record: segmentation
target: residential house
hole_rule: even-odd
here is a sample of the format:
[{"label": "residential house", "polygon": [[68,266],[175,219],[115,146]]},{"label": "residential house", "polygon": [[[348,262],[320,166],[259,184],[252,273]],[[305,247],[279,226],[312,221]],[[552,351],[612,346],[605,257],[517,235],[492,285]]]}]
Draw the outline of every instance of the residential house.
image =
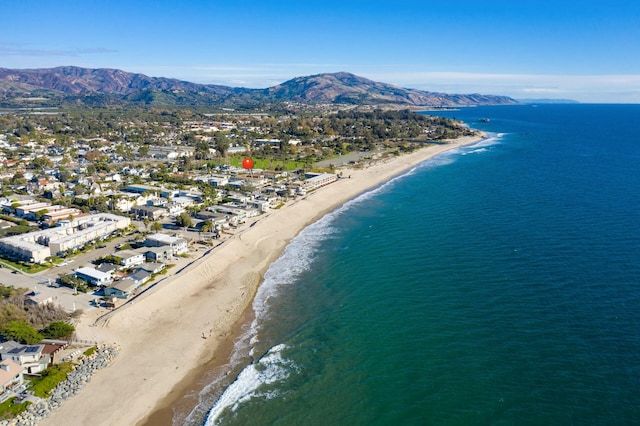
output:
[{"label": "residential house", "polygon": [[30,291],[25,294],[25,304],[36,306],[42,306],[53,305],[57,299],[56,295],[48,289],[35,289]]},{"label": "residential house", "polygon": [[151,279],[151,273],[148,272],[144,270],[137,270],[135,273],[127,277],[129,279],[135,282],[136,284],[141,285],[145,283]]},{"label": "residential house", "polygon": [[50,356],[42,351],[44,350],[44,344],[32,345],[26,345],[13,341],[8,341],[0,343],[0,360],[11,360],[23,367],[24,367],[26,374],[35,374],[44,371],[50,363]]},{"label": "residential house", "polygon": [[[0,361],[0,393],[5,393],[8,389],[20,386],[24,383],[24,374],[25,368],[17,363],[10,359]],[[3,399],[1,396],[0,400]]]},{"label": "residential house", "polygon": [[105,287],[104,292],[105,296],[114,296],[122,299],[126,299],[133,295],[137,289],[140,285],[139,283],[129,278],[125,278],[115,282],[109,286]]},{"label": "residential house", "polygon": [[179,203],[169,202],[171,203],[167,203],[166,208],[169,216],[172,217],[176,217],[185,212],[186,211],[184,205],[183,205]]},{"label": "residential house", "polygon": [[117,270],[117,266],[112,263],[106,262],[100,263],[102,264],[97,265],[95,269],[99,271],[113,275]]},{"label": "residential house", "polygon": [[209,178],[209,182],[212,186],[217,187],[223,187],[229,184],[229,179],[227,176],[221,175],[214,175]]},{"label": "residential house", "polygon": [[267,213],[271,207],[271,203],[267,200],[263,200],[255,199],[256,200],[251,200],[247,202],[247,207],[252,207],[258,210],[262,213]]},{"label": "residential house", "polygon": [[147,236],[144,242],[145,247],[160,247],[167,246],[171,247],[174,255],[178,255],[186,253],[188,251],[187,242],[184,238],[161,233],[155,233]]},{"label": "residential house", "polygon": [[94,286],[101,286],[103,287],[111,284],[113,281],[112,275],[109,273],[102,272],[94,268],[88,267],[81,267],[74,271],[75,275],[79,278]]},{"label": "residential house", "polygon": [[141,194],[151,193],[160,194],[163,190],[163,188],[155,186],[140,184],[131,184],[124,187],[124,191]]},{"label": "residential house", "polygon": [[163,217],[167,214],[167,210],[163,208],[159,207],[149,206],[135,206],[130,209],[130,213],[137,216],[142,218],[146,217],[153,221],[157,220]]},{"label": "residential house", "polygon": [[121,250],[112,254],[112,256],[120,260],[120,265],[125,268],[130,268],[137,265],[144,263],[145,259],[145,256],[143,252],[130,250]]},{"label": "residential house", "polygon": [[160,247],[148,247],[145,251],[145,256],[147,260],[154,262],[166,262],[173,258],[173,249],[169,246],[164,246]]},{"label": "residential house", "polygon": [[136,268],[136,270],[145,271],[149,273],[150,274],[156,274],[162,271],[166,266],[164,263],[149,262],[145,262]]}]

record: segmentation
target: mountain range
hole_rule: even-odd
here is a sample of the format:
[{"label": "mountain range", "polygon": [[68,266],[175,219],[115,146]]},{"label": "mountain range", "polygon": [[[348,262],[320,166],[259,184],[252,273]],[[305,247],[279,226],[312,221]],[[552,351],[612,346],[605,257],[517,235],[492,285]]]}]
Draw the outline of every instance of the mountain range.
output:
[{"label": "mountain range", "polygon": [[93,106],[133,103],[139,105],[172,106],[203,106],[254,107],[262,104],[290,102],[313,105],[325,104],[380,105],[416,107],[442,107],[503,104],[517,104],[517,100],[504,96],[473,94],[447,94],[411,89],[374,81],[346,72],[328,73],[294,78],[283,83],[266,89],[250,89],[208,84],[199,84],[170,78],[152,77],[137,73],[131,73],[116,69],[94,69],[69,66],[44,69],[14,69],[0,68],[0,103],[6,106],[31,100],[47,103],[73,102]]}]

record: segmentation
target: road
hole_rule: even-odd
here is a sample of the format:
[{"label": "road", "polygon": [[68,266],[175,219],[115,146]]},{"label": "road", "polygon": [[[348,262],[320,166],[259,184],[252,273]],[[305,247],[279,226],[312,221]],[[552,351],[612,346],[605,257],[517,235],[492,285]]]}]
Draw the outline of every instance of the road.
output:
[{"label": "road", "polygon": [[80,309],[86,312],[96,308],[91,302],[99,296],[96,292],[84,293],[76,292],[72,289],[65,287],[58,287],[56,281],[59,276],[71,274],[76,269],[83,266],[92,266],[92,260],[109,255],[116,251],[116,246],[132,240],[135,236],[125,236],[106,243],[103,248],[97,248],[68,259],[65,265],[54,267],[36,274],[28,274],[12,270],[6,267],[0,268],[0,283],[18,288],[22,287],[53,296],[56,303],[69,312]]}]

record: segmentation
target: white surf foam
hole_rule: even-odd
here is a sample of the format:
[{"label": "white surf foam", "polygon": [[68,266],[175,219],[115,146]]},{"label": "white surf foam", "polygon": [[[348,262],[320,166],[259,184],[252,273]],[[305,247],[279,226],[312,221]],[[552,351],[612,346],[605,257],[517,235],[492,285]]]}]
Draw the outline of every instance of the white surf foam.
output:
[{"label": "white surf foam", "polygon": [[237,378],[225,391],[218,400],[209,413],[205,423],[206,426],[213,426],[219,424],[221,414],[225,412],[236,410],[239,405],[254,398],[266,399],[270,399],[278,396],[278,392],[271,390],[264,390],[264,386],[281,381],[289,377],[291,371],[295,370],[295,366],[293,362],[283,357],[282,352],[287,346],[281,344],[271,348],[258,362],[248,366],[239,374]]}]

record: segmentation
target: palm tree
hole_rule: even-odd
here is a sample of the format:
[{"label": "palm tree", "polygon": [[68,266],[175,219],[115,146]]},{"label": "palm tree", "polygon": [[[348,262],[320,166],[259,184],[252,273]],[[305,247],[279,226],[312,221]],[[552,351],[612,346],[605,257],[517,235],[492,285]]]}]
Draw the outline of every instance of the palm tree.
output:
[{"label": "palm tree", "polygon": [[157,233],[158,232],[162,230],[163,228],[162,224],[158,221],[154,221],[151,225],[151,230]]},{"label": "palm tree", "polygon": [[[211,219],[207,219],[203,224],[200,229],[200,232],[205,234],[209,233],[213,231],[215,226],[212,220]],[[200,235],[200,240],[202,240],[202,238]]]}]

